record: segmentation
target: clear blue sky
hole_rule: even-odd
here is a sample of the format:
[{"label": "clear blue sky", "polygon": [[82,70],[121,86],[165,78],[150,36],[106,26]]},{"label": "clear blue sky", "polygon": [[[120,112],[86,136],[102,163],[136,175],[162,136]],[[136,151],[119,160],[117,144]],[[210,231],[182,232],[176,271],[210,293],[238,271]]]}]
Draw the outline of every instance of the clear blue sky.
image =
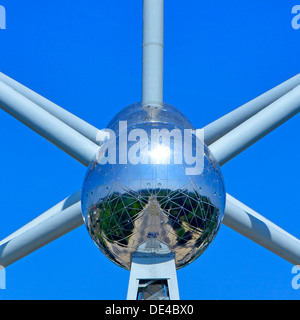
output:
[{"label": "clear blue sky", "polygon": [[[7,30],[0,30],[0,70],[15,79],[102,129],[119,110],[129,104],[141,100],[141,82],[142,0],[87,1],[67,0],[36,1],[0,0],[7,10]],[[300,4],[300,0],[206,1],[165,0],[165,101],[179,107],[197,127],[201,127],[293,76],[299,72],[300,30],[292,30],[292,6]],[[0,193],[1,209],[0,238],[5,237],[81,187],[86,168],[7,114],[0,110]],[[126,299],[129,272],[116,266],[99,252],[83,226],[6,268],[7,290],[0,290],[0,299]],[[194,263],[178,272],[181,299],[300,299],[300,290],[292,290],[292,265],[223,225],[215,240],[203,255]],[[222,168],[228,192],[294,235],[300,238],[299,223],[299,117],[295,117],[227,164]]]}]

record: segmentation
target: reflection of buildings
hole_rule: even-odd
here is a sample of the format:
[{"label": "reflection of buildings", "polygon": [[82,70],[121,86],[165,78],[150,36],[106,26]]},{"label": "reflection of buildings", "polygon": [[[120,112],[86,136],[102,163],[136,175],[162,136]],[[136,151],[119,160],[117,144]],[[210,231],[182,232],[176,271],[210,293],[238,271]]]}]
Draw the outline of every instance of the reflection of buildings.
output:
[{"label": "reflection of buildings", "polygon": [[192,193],[185,190],[148,190],[144,189],[137,194],[129,193],[113,193],[90,208],[87,220],[93,239],[107,256],[116,263],[130,270],[131,258],[131,254],[137,251],[138,247],[151,238],[156,238],[161,243],[168,246],[171,251],[175,252],[175,258],[177,267],[181,267],[191,262],[200,255],[211,241],[219,226],[219,210],[215,208],[207,197],[203,197],[197,192]]}]

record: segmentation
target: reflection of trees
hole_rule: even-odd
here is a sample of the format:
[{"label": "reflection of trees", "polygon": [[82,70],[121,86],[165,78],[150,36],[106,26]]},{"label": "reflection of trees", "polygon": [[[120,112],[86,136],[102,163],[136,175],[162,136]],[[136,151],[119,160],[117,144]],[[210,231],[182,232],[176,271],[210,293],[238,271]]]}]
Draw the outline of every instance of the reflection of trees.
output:
[{"label": "reflection of trees", "polygon": [[201,234],[199,242],[203,242],[203,240],[210,236],[217,226],[217,222],[219,219],[219,209],[214,206],[208,197],[203,196],[196,191],[192,192],[185,190],[179,190],[181,189],[167,193],[163,192],[161,200],[158,198],[162,208],[169,214],[169,219],[172,226],[176,233],[178,242],[180,244],[184,244],[192,238],[191,228],[201,232]]},{"label": "reflection of trees", "polygon": [[94,231],[98,236],[100,242],[102,245],[104,241],[101,234],[105,235],[106,239],[111,242],[118,241],[120,244],[127,245],[128,241],[127,237],[131,235],[134,227],[133,223],[133,219],[143,208],[142,203],[135,197],[128,193],[121,194],[119,193],[115,193],[103,200],[98,202],[95,206],[91,208],[88,215],[93,226]]},{"label": "reflection of trees", "polygon": [[192,192],[187,190],[178,190],[174,191],[167,189],[141,189],[138,194],[129,192],[121,193],[116,192],[102,200],[89,209],[88,216],[90,227],[90,232],[95,239],[104,249],[106,248],[105,241],[113,242],[117,241],[121,245],[128,246],[128,240],[134,229],[134,221],[139,214],[145,207],[149,201],[149,197],[155,196],[162,209],[168,217],[168,222],[176,233],[178,244],[183,245],[193,238],[193,232],[199,233],[199,237],[196,241],[196,246],[198,247],[210,242],[212,236],[215,232],[218,225],[220,210],[214,206],[208,197],[202,195],[196,191]]}]

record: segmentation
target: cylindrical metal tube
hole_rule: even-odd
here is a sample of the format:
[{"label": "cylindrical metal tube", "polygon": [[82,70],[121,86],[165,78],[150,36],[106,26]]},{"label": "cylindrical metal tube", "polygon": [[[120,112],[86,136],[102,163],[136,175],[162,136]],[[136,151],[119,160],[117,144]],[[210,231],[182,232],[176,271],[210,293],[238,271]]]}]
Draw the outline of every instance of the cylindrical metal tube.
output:
[{"label": "cylindrical metal tube", "polygon": [[0,81],[0,108],[1,108],[8,113],[61,149],[86,166],[93,160],[98,150],[98,146],[94,143],[43,109],[36,104],[13,89],[11,87]]},{"label": "cylindrical metal tube", "polygon": [[143,19],[144,23],[143,32],[143,61],[142,96],[142,103],[143,107],[162,107],[163,103],[163,68],[164,34],[164,0],[144,0],[144,10]]},{"label": "cylindrical metal tube", "polygon": [[11,234],[0,242],[0,246],[5,243],[14,238],[20,235],[38,225],[44,221],[50,218],[68,208],[76,203],[81,200],[81,190],[79,190],[71,195],[42,214],[25,225],[16,231]]},{"label": "cylindrical metal tube", "polygon": [[223,221],[224,224],[270,251],[295,265],[300,265],[300,240],[291,235],[273,223],[231,196],[227,194],[225,214]]},{"label": "cylindrical metal tube", "polygon": [[16,261],[40,248],[53,241],[83,224],[83,221],[81,213],[81,202],[79,201],[66,209],[57,213],[26,231],[5,242],[0,244],[0,266],[6,267]]},{"label": "cylindrical metal tube", "polygon": [[24,96],[32,101],[51,114],[57,118],[95,143],[100,144],[104,141],[107,135],[105,132],[100,130],[83,120],[52,102],[35,92],[4,74],[0,72],[0,81],[6,84]]},{"label": "cylindrical metal tube", "polygon": [[218,140],[209,147],[219,164],[222,165],[229,161],[243,151],[295,115],[300,112],[300,84],[298,86],[252,117],[240,125]]},{"label": "cylindrical metal tube", "polygon": [[253,116],[284,95],[293,89],[300,84],[300,74],[299,74],[279,85],[265,93],[236,109],[220,118],[209,124],[203,128],[205,133],[205,142],[208,146],[213,143],[229,132]]}]

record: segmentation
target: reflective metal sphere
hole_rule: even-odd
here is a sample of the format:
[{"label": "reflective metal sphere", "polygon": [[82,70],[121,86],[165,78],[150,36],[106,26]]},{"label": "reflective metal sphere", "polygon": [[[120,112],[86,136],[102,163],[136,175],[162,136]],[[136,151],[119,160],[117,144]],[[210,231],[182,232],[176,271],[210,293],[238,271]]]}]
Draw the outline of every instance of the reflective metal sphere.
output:
[{"label": "reflective metal sphere", "polygon": [[[116,133],[116,139],[110,139],[100,148],[100,152],[96,160],[91,163],[87,171],[82,190],[82,210],[85,223],[92,238],[101,251],[112,261],[123,268],[130,269],[132,253],[141,250],[155,251],[160,247],[166,248],[175,253],[176,267],[180,268],[194,261],[208,246],[214,238],[224,217],[225,195],[223,179],[219,167],[210,151],[194,132],[190,134],[190,139],[185,139],[182,133],[182,151],[175,142],[181,141],[172,137],[169,141],[159,138],[154,147],[153,130],[167,129],[169,132],[184,133],[184,129],[194,129],[192,125],[184,115],[175,107],[165,104],[163,109],[142,108],[140,104],[134,104],[124,109],[113,118],[107,127]],[[194,165],[183,156],[185,150],[191,150],[196,159],[202,158],[201,171],[196,174],[189,172]],[[115,146],[116,164],[105,163],[109,157],[109,148]],[[144,138],[135,139],[136,128],[146,133]],[[127,121],[127,128],[119,131],[120,121]],[[124,155],[120,152],[121,148],[127,152],[127,163],[124,163]],[[199,145],[203,153],[199,156],[196,149]],[[124,134],[129,137],[125,145]]]}]

